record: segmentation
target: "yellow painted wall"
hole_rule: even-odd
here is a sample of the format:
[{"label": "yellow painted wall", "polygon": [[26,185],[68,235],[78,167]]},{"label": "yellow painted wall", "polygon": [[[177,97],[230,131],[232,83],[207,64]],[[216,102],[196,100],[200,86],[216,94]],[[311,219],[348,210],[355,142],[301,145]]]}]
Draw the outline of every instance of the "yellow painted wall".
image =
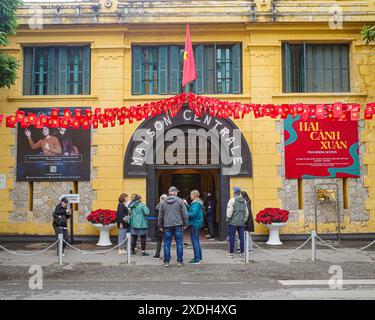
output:
[{"label": "yellow painted wall", "polygon": [[[318,24],[273,25],[241,24],[222,25],[218,24],[191,24],[191,35],[193,43],[226,42],[241,42],[243,49],[243,93],[239,95],[216,95],[222,99],[244,102],[263,103],[291,103],[300,102],[309,103],[342,101],[364,103],[375,100],[375,68],[374,45],[364,46],[360,40],[359,25],[349,29],[331,30],[324,25]],[[87,96],[22,96],[22,67],[20,68],[17,83],[10,89],[0,89],[0,113],[13,113],[20,107],[57,107],[74,106],[111,107],[127,106],[165,98],[167,96],[132,96],[131,91],[131,44],[165,44],[176,43],[183,44],[185,39],[185,28],[183,24],[172,26],[159,24],[157,25],[102,26],[73,28],[68,25],[58,29],[45,27],[41,30],[30,30],[26,28],[20,28],[17,36],[13,37],[5,51],[15,56],[22,62],[21,44],[91,43],[92,52],[91,71],[91,94]],[[351,92],[339,94],[322,93],[312,94],[283,94],[281,88],[282,84],[281,61],[281,42],[286,40],[317,41],[335,42],[346,41],[351,42]],[[253,157],[253,178],[231,178],[231,186],[238,185],[248,192],[252,199],[254,213],[268,206],[281,207],[281,201],[278,196],[282,181],[278,174],[278,167],[282,162],[276,147],[280,140],[280,132],[277,128],[275,120],[247,118],[234,121],[243,132]],[[146,179],[123,179],[123,162],[127,144],[138,124],[134,123],[112,128],[100,128],[93,131],[93,146],[97,152],[92,158],[94,170],[91,184],[97,197],[93,200],[93,208],[116,208],[118,195],[123,192],[141,194],[146,201]],[[14,188],[15,159],[10,153],[15,144],[15,130],[11,130],[1,125],[0,130],[0,173],[7,173],[7,190],[0,190],[0,234],[52,234],[51,224],[40,224],[34,223],[30,214],[26,223],[10,223],[7,218],[14,208],[8,192]],[[366,152],[363,156],[364,164],[368,166],[366,181],[369,195],[366,205],[372,216],[367,223],[352,224],[345,220],[345,232],[375,232],[375,121],[369,121],[360,140],[366,144]],[[283,230],[284,233],[301,233],[310,231],[313,226],[304,224],[303,211],[297,222],[288,224]],[[89,223],[77,224],[75,229],[77,234],[96,234],[97,232]],[[256,224],[256,233],[266,232],[264,227]],[[335,230],[333,225],[325,225],[325,231]],[[79,208],[80,214],[84,214],[83,209]]]}]

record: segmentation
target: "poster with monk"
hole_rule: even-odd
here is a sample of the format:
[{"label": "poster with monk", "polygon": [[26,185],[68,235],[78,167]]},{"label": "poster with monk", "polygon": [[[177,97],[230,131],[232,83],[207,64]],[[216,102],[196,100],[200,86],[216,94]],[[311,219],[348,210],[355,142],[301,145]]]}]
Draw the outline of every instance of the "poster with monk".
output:
[{"label": "poster with monk", "polygon": [[[19,123],[17,129],[17,181],[90,181],[91,132],[91,129],[74,129],[68,125],[60,128],[60,122],[52,128],[39,123],[39,125],[30,125],[26,128]],[[30,115],[51,117],[52,108],[20,108],[19,111],[23,111],[25,116]],[[71,108],[53,108],[59,110],[59,116],[64,116],[64,111],[69,110],[72,116],[78,107],[69,107]],[[85,107],[85,108],[79,107],[83,111],[91,108]]]},{"label": "poster with monk", "polygon": [[358,121],[332,121],[325,119],[313,119],[301,120],[299,116],[295,117],[289,116],[284,121],[285,166],[285,176],[287,179],[332,178],[356,178],[360,176],[359,150],[358,135]]}]

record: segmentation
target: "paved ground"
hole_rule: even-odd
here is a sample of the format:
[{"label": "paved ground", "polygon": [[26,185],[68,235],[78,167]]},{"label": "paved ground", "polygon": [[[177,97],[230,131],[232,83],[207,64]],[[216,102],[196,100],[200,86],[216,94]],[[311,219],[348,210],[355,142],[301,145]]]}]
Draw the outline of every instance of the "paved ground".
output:
[{"label": "paved ground", "polygon": [[[55,250],[51,249],[41,255],[31,256],[12,255],[0,250],[0,299],[178,299],[346,299],[375,299],[375,245],[362,253],[350,251],[369,242],[344,242],[339,249],[351,252],[339,252],[323,247],[318,247],[317,261],[312,262],[310,244],[295,253],[287,254],[294,248],[298,247],[302,242],[288,242],[284,246],[271,249],[263,243],[259,243],[266,251],[255,249],[255,253],[250,256],[250,261],[247,265],[238,255],[234,258],[226,258],[227,243],[203,243],[204,262],[200,265],[187,265],[179,269],[174,261],[169,268],[161,267],[162,261],[150,257],[133,256],[130,264],[126,264],[126,258],[115,251],[97,254],[85,254],[71,249],[67,250],[63,266],[58,266]],[[35,276],[28,271],[31,265],[40,265],[43,275],[43,288],[33,290],[29,288],[30,277]],[[28,253],[45,248],[48,244],[7,243],[6,247],[19,253]],[[79,244],[79,249],[88,251],[97,250],[94,244]],[[192,249],[188,247],[184,251],[186,263],[192,258]],[[336,247],[340,247],[339,243],[329,242]],[[339,282],[341,271],[344,284]],[[153,243],[148,251],[152,253]],[[172,251],[175,259],[175,247]],[[31,283],[36,283],[32,277]]]}]

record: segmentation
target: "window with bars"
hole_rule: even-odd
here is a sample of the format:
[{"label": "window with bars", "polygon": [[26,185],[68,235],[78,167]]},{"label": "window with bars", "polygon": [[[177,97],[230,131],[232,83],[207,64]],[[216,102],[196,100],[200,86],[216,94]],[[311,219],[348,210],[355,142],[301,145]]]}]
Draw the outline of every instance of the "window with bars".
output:
[{"label": "window with bars", "polygon": [[[167,46],[133,46],[132,51],[132,93],[136,95],[167,94],[177,94],[183,92],[182,83],[183,55],[184,47],[178,46],[171,45]],[[194,54],[197,73],[197,80],[190,84],[189,90],[196,93],[226,94],[237,93],[242,93],[242,79],[241,56],[242,52],[240,44],[230,45],[224,45],[213,44],[209,45],[200,45],[194,46]]]},{"label": "window with bars", "polygon": [[299,44],[283,43],[282,48],[283,84],[283,92],[350,92],[349,54],[349,44],[309,44],[305,43]]},{"label": "window with bars", "polygon": [[24,47],[23,95],[40,95],[63,94],[67,95],[90,94],[90,46],[52,46],[48,47]]}]

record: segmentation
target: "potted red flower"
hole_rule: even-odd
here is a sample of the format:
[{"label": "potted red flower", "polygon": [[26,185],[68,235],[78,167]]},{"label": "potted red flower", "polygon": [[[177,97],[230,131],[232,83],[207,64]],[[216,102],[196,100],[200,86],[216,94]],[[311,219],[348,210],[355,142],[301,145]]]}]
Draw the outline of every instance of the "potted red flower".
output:
[{"label": "potted red flower", "polygon": [[269,230],[269,238],[267,242],[268,245],[282,245],[282,242],[280,241],[279,232],[280,228],[285,225],[289,217],[289,210],[283,210],[279,208],[265,208],[257,213],[256,218],[256,222],[264,224]]},{"label": "potted red flower", "polygon": [[93,211],[88,215],[86,219],[93,224],[92,225],[99,229],[100,233],[99,242],[98,240],[97,246],[108,246],[112,245],[109,236],[109,232],[116,224],[116,211],[105,209],[100,209]]}]

